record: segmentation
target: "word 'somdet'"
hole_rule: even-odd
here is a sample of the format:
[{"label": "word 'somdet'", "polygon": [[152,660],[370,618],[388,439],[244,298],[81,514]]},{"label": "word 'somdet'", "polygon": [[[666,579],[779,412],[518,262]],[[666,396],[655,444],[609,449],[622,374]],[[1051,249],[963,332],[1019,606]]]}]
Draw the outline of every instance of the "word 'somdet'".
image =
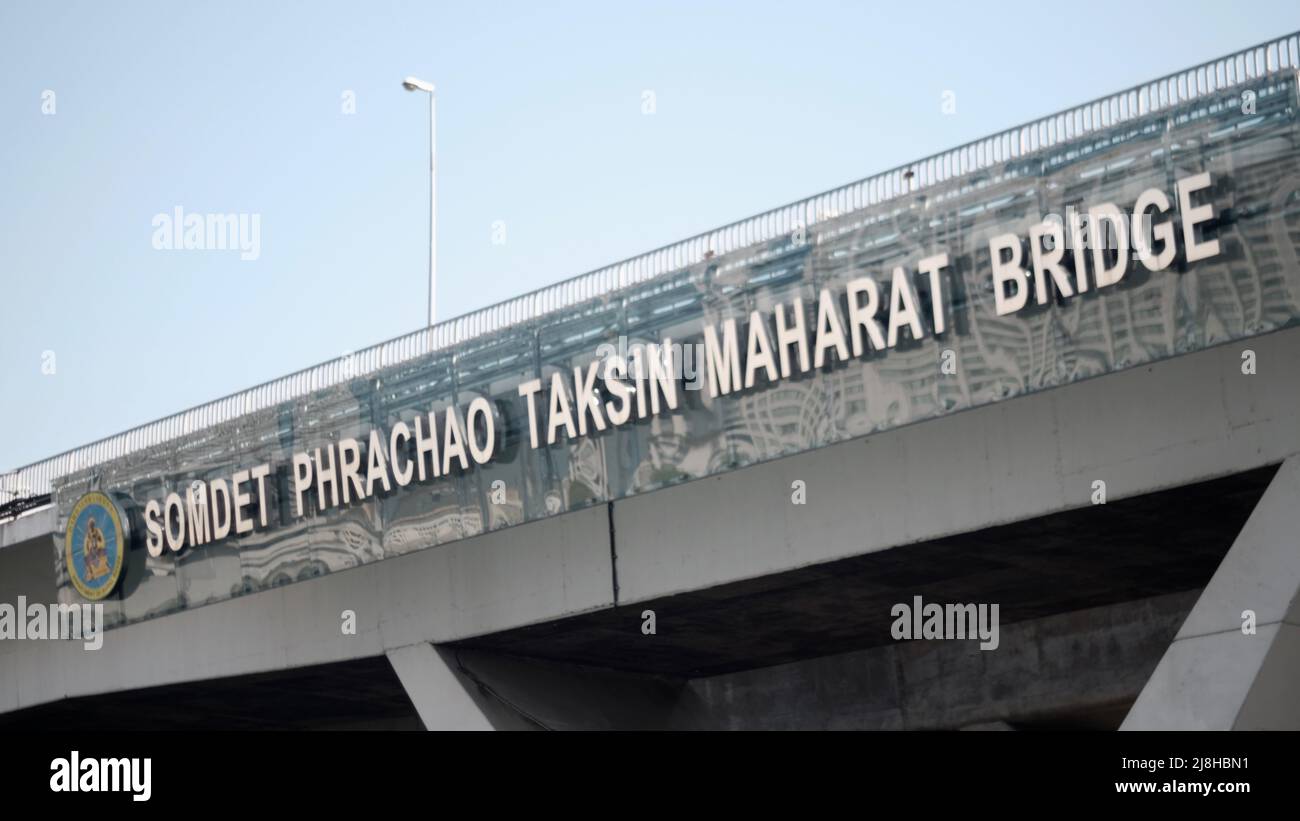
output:
[{"label": "word 'somdet'", "polygon": [[[471,458],[475,464],[485,464],[497,449],[497,425],[491,404],[481,396],[470,402],[463,422],[458,408],[449,407],[440,415],[433,411],[413,419],[413,425],[398,421],[385,438],[378,429],[371,430],[366,449],[355,439],[349,438],[291,456],[296,517],[304,516],[309,508],[303,496],[314,490],[321,511],[341,505],[347,505],[410,484],[417,475],[420,482],[449,473],[454,469],[469,470]],[[226,538],[232,533],[242,535],[269,524],[272,465],[267,463],[233,473],[229,479],[195,480],[184,494],[171,492],[161,501],[152,498],[145,504],[146,546],[151,557],[161,555],[164,545],[174,552]]]}]

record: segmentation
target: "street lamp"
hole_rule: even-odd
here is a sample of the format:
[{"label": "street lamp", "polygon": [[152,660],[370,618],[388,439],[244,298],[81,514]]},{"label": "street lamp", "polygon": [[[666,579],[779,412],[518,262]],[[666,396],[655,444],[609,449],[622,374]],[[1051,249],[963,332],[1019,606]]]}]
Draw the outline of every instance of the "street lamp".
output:
[{"label": "street lamp", "polygon": [[434,325],[436,313],[436,152],[436,96],[434,84],[409,76],[401,84],[408,91],[420,91],[427,92],[429,96],[430,126],[430,233],[428,325]]}]

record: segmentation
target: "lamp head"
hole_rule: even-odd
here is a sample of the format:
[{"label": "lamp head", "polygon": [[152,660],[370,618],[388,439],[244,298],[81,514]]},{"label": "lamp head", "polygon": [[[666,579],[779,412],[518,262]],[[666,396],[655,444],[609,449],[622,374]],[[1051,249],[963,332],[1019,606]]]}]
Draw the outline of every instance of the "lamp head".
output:
[{"label": "lamp head", "polygon": [[435,86],[431,83],[424,81],[412,76],[409,76],[402,81],[402,87],[409,91],[423,91],[431,93],[435,92]]}]

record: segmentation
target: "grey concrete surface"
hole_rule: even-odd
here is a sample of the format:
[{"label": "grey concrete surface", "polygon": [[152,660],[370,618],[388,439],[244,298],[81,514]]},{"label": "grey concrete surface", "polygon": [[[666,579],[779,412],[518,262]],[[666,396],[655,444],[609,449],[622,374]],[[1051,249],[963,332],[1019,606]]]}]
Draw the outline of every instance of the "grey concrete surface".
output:
[{"label": "grey concrete surface", "polygon": [[388,651],[387,657],[427,729],[459,731],[494,729],[494,725],[487,716],[487,712],[470,693],[471,683],[466,683],[433,644],[417,643]]},{"label": "grey concrete surface", "polygon": [[[601,507],[539,522],[526,528],[497,532],[315,579],[110,630],[100,650],[86,651],[78,641],[0,641],[0,712],[69,697],[298,667],[345,659],[381,656],[388,650],[425,640],[488,632],[610,605],[612,599],[607,511]],[[345,609],[356,612],[356,635],[343,634],[341,614]]]},{"label": "grey concrete surface", "polygon": [[[702,701],[683,681],[583,666],[560,664],[470,650],[459,650],[438,647],[438,655],[472,695],[484,719],[497,729],[574,730],[646,730],[708,726]],[[425,685],[424,680],[398,674],[414,704],[436,699],[438,684],[426,690],[413,689]],[[461,718],[432,709],[420,711],[427,729],[453,729]],[[393,653],[389,654],[396,670],[399,662]]]},{"label": "grey concrete surface", "polygon": [[1191,591],[1059,615],[1003,626],[998,651],[980,651],[977,642],[949,641],[906,642],[691,681],[690,689],[698,694],[713,726],[728,729],[894,729],[956,729],[1000,724],[1013,727],[1111,728],[1118,723],[1154,668],[1198,593]]},{"label": "grey concrete surface", "polygon": [[[1123,729],[1300,729],[1300,699],[1295,696],[1300,676],[1300,456],[1284,462],[1180,630],[1124,722]],[[1247,610],[1255,613],[1254,633],[1245,628]]]},{"label": "grey concrete surface", "polygon": [[[615,606],[612,554],[616,554],[620,602],[626,604],[769,575],[1078,507],[1089,505],[1093,480],[1102,479],[1112,500],[1271,464],[1300,451],[1300,384],[1293,364],[1300,359],[1300,329],[1292,329],[962,413],[618,502],[614,509],[616,544],[611,545],[608,509],[594,508],[112,630],[99,651],[84,651],[77,642],[0,641],[0,712],[69,697],[371,657],[420,642],[444,643]],[[1247,345],[1257,352],[1259,373],[1248,377],[1240,372],[1240,350]],[[339,614],[347,608],[357,612],[358,635],[341,635]],[[807,505],[789,504],[792,480],[807,482]],[[14,550],[0,550],[0,577],[7,575]]]},{"label": "grey concrete surface", "polygon": [[1030,727],[1113,728],[1141,689],[1200,591],[1189,591],[1032,620],[1002,627],[999,652],[981,651],[976,643],[957,641],[905,642],[728,674],[688,680],[527,659],[485,652],[418,645],[388,654],[428,729],[509,728],[586,730],[703,729],[782,730],[837,729],[1017,729]]},{"label": "grey concrete surface", "polygon": [[48,536],[56,526],[57,514],[56,508],[51,504],[0,523],[0,551],[39,537]]},{"label": "grey concrete surface", "polygon": [[[1108,499],[1118,499],[1280,461],[1300,450],[1300,386],[1295,363],[1300,360],[1300,329],[1295,329],[1107,376],[662,491],[615,504],[621,602],[630,603],[965,532],[1090,504],[1094,480],[1105,481]],[[1240,353],[1245,346],[1255,350],[1261,370],[1256,375],[1242,375]],[[798,479],[806,483],[807,505],[790,504],[791,484]]]},{"label": "grey concrete surface", "polygon": [[[27,532],[27,538],[10,542],[0,552],[0,601],[16,605],[19,596],[25,596],[28,600],[45,603],[55,601],[57,593],[54,575],[54,544],[48,533],[39,533],[40,525],[35,532]],[[6,642],[0,642],[0,654],[4,653]]]}]

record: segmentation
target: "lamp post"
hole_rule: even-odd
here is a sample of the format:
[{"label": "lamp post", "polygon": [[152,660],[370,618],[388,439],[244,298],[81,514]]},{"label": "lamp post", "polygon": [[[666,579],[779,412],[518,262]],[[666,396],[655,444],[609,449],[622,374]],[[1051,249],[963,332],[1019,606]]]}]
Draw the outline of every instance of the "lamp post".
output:
[{"label": "lamp post", "polygon": [[430,128],[429,136],[430,152],[430,227],[428,325],[433,326],[436,315],[436,266],[437,250],[436,227],[436,99],[435,86],[431,83],[409,76],[401,83],[407,91],[426,91],[429,96]]}]

